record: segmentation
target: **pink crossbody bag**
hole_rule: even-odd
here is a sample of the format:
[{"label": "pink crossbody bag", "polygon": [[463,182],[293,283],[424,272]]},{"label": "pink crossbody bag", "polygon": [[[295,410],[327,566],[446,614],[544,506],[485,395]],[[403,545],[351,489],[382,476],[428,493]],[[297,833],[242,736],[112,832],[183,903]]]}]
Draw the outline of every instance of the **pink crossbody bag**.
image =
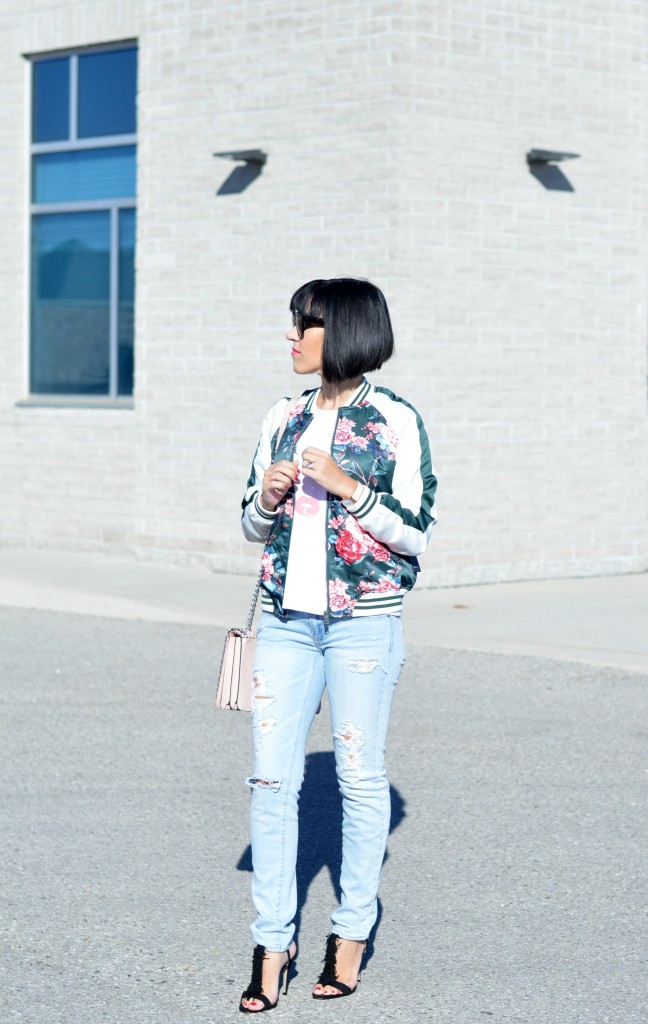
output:
[{"label": "pink crossbody bag", "polygon": [[[245,627],[231,627],[226,633],[221,661],[216,698],[216,706],[222,710],[252,711],[252,687],[257,635],[253,627],[253,622],[261,584],[262,570],[256,580],[252,599]],[[277,439],[277,449],[285,429],[290,411],[296,400],[290,400],[286,406]]]}]

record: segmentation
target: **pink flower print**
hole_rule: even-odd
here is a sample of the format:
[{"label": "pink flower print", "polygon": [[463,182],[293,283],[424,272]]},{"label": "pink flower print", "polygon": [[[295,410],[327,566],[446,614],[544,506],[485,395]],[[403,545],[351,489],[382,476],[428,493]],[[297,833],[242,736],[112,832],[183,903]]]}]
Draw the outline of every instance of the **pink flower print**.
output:
[{"label": "pink flower print", "polygon": [[361,448],[362,450],[366,450],[369,442],[367,438],[356,435],[352,435],[350,442],[353,446]]},{"label": "pink flower print", "polygon": [[383,593],[401,589],[389,576],[383,575],[376,581],[370,581],[364,580],[360,581],[358,585],[359,589],[366,593]]},{"label": "pink flower print", "polygon": [[353,516],[348,516],[346,523],[346,529],[354,539],[357,542],[361,545],[363,555],[367,552],[370,540],[372,539]]},{"label": "pink flower print", "polygon": [[384,575],[380,577],[374,589],[374,593],[382,593],[401,589],[400,587],[390,576]]},{"label": "pink flower print", "polygon": [[355,562],[366,555],[368,551],[372,550],[372,544],[384,551],[387,556],[385,560],[389,560],[389,552],[375,541],[358,523],[352,515],[346,521],[345,529],[340,532],[336,541],[335,546],[338,555],[348,564]]},{"label": "pink flower print", "polygon": [[371,535],[367,534],[366,537],[366,542],[368,549],[376,560],[386,562],[390,561],[391,557],[391,553],[388,548],[376,541]]},{"label": "pink flower print", "polygon": [[262,570],[262,582],[267,582],[271,580],[274,571],[273,558],[269,552],[263,551],[261,562]]},{"label": "pink flower print", "polygon": [[382,449],[386,450],[390,459],[394,459],[398,446],[399,440],[398,436],[390,426],[383,424],[376,438]]},{"label": "pink flower print", "polygon": [[366,549],[357,538],[353,536],[349,530],[344,530],[339,533],[335,544],[335,548],[339,556],[348,564],[358,561],[366,551]]},{"label": "pink flower print", "polygon": [[345,417],[341,417],[338,422],[334,439],[334,443],[337,445],[346,445],[353,437],[353,429],[354,425],[352,421]]},{"label": "pink flower print", "polygon": [[284,505],[284,510],[287,516],[292,519],[294,514],[293,500],[292,497],[287,499]]},{"label": "pink flower print", "polygon": [[383,425],[379,423],[368,423],[366,429],[368,431],[371,433],[378,434],[382,432]]},{"label": "pink flower print", "polygon": [[329,601],[330,607],[333,612],[341,612],[349,608],[353,608],[356,602],[349,597],[347,593],[349,584],[338,579],[329,581]]},{"label": "pink flower print", "polygon": [[329,519],[328,523],[329,529],[336,529],[345,522],[345,516],[334,516]]}]

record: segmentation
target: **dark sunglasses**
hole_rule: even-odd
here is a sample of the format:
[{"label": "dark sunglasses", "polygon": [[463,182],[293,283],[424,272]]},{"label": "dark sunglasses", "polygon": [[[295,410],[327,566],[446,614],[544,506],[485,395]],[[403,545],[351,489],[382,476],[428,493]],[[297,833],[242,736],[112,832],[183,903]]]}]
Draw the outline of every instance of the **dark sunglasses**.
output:
[{"label": "dark sunglasses", "polygon": [[324,321],[321,317],[316,317],[305,314],[298,310],[291,310],[293,326],[296,328],[299,338],[302,339],[306,329],[313,326],[324,326]]}]

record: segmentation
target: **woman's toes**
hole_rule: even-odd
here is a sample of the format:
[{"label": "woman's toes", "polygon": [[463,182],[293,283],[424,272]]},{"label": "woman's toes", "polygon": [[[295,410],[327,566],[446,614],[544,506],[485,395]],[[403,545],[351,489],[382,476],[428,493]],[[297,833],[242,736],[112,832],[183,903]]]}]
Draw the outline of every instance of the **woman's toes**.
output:
[{"label": "woman's toes", "polygon": [[329,985],[323,986],[319,983],[314,987],[314,992],[318,995],[326,995],[339,994],[339,990],[333,986]]}]

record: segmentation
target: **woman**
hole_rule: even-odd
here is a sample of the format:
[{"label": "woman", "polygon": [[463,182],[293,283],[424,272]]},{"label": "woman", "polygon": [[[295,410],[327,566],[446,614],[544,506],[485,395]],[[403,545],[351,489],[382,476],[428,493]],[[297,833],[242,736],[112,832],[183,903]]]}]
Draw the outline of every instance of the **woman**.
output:
[{"label": "woman", "polygon": [[258,916],[251,929],[255,944],[252,981],[241,997],[241,1012],[260,1012],[275,1007],[282,974],[286,984],[295,949],[293,920],[296,910],[297,803],[303,778],[306,740],[326,685],[343,811],[341,905],[332,913],[323,971],[312,993],[317,1000],[343,997],[355,992],[368,936],[376,920],[378,882],[389,829],[390,793],[384,767],[384,748],[392,697],[405,658],[400,614],[403,595],[414,586],[418,555],[426,548],[434,521],[431,511],[436,487],[425,430],[417,411],[390,391],[370,384],[363,374],[379,368],[393,354],[393,335],[386,302],[380,290],[369,282],[352,279],[313,280],[297,290],[291,299],[292,327],[287,335],[296,374],[320,374],[321,386],[304,392],[296,402],[281,398],[266,415],[243,502],[242,530],[248,540],[265,543],[262,558],[262,612],[259,626],[253,689],[254,775],[247,781],[252,791],[251,826],[254,901]]}]

